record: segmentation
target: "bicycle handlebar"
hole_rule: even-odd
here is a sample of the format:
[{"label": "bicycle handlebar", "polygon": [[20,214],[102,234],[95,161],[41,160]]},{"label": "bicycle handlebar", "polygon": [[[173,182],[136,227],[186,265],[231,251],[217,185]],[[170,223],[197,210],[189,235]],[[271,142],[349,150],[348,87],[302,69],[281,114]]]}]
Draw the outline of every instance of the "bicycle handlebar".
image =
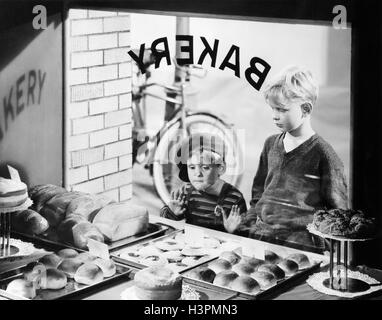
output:
[{"label": "bicycle handlebar", "polygon": [[[206,77],[207,73],[207,70],[201,66],[199,65],[192,64],[184,65],[180,65],[177,63],[177,59],[174,57],[172,60],[176,68],[183,72],[187,75],[192,76],[194,76],[198,78],[202,78]],[[204,70],[203,71],[203,73],[201,74],[192,73],[192,69]]]}]

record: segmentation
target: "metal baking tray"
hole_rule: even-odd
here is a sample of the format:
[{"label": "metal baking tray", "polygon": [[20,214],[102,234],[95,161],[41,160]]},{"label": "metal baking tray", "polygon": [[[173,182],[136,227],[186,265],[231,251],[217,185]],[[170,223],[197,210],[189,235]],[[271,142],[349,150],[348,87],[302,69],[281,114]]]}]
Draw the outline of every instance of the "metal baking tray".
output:
[{"label": "metal baking tray", "polygon": [[[176,230],[172,227],[161,223],[149,223],[147,231],[143,232],[139,234],[122,239],[117,241],[106,243],[109,247],[109,251],[111,251],[142,240],[153,237],[157,237],[165,233],[169,230]],[[64,244],[73,247],[73,245],[69,243],[61,242],[59,240],[50,238],[48,232],[38,235],[33,235],[12,231],[12,235],[13,234],[21,236],[31,242],[40,241],[44,242],[48,244],[55,244],[59,245]]]},{"label": "metal baking tray", "polygon": [[298,271],[298,272],[291,276],[285,277],[284,279],[280,280],[273,286],[265,290],[262,290],[255,294],[250,294],[225,287],[201,280],[196,279],[189,277],[189,273],[194,269],[198,267],[207,267],[210,262],[219,258],[215,258],[208,262],[203,263],[198,266],[188,270],[182,273],[185,282],[190,283],[197,284],[206,288],[210,288],[216,290],[224,290],[228,292],[236,292],[238,297],[251,300],[256,300],[269,298],[273,295],[285,289],[294,284],[308,275],[312,273],[316,270],[320,268],[321,261],[312,261],[311,266]]},{"label": "metal baking tray", "polygon": [[[73,279],[68,279],[68,283],[65,288],[57,290],[43,289],[39,289],[37,292],[37,296],[32,300],[52,300],[74,298],[78,295],[83,295],[87,293],[95,292],[101,290],[105,286],[124,279],[129,282],[130,278],[129,275],[132,270],[128,267],[115,261],[118,270],[114,276],[107,278],[96,284],[92,285],[85,285],[76,283]],[[13,300],[13,299],[18,298],[21,300],[25,300],[25,298],[15,296],[5,291],[9,282],[13,280],[24,276],[24,272],[27,266],[18,266],[14,269],[0,275],[0,296]],[[83,250],[60,244],[52,243],[48,243],[45,241],[39,241],[37,238],[34,244],[36,248],[43,249],[49,252],[56,252],[61,249],[68,248],[74,249],[80,252],[85,252]],[[21,240],[26,240],[21,237],[20,237]]]},{"label": "metal baking tray", "polygon": [[[176,230],[172,232],[161,237],[157,238],[147,241],[142,242],[116,250],[114,250],[111,254],[114,260],[128,265],[140,269],[147,267],[147,265],[142,264],[138,261],[141,259],[132,257],[128,259],[121,257],[122,252],[135,252],[143,247],[153,246],[155,242],[158,242],[167,239],[174,239],[177,234],[185,231],[181,229],[182,230]],[[207,262],[215,259],[218,255],[206,255],[200,258],[196,264],[179,269],[177,272],[182,273],[188,270],[196,267]],[[226,240],[220,240],[223,242]]]}]

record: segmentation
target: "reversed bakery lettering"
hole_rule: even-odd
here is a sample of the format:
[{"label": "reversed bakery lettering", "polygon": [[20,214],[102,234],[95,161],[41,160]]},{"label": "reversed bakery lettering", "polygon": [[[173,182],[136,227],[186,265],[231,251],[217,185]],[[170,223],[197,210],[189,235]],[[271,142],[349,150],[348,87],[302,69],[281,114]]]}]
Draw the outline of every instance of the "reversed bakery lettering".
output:
[{"label": "reversed bakery lettering", "polygon": [[[180,51],[189,55],[185,58],[176,58],[178,65],[192,64],[196,63],[202,65],[208,55],[211,61],[211,68],[216,66],[219,47],[219,40],[215,38],[213,45],[211,46],[205,37],[200,37],[203,46],[203,50],[200,55],[197,61],[194,60],[194,37],[190,35],[176,35],[176,41],[182,41],[188,44],[180,46]],[[258,57],[252,57],[249,62],[249,66],[245,69],[244,74],[247,81],[252,87],[259,91],[260,90],[271,67],[266,61]],[[241,78],[240,57],[240,48],[233,44],[228,51],[224,58],[218,66],[219,70],[231,69],[236,77]],[[162,59],[164,58],[168,66],[171,65],[171,61],[169,47],[167,37],[162,37],[153,41],[150,48],[155,58],[155,69],[159,67]],[[138,56],[131,50],[127,52],[138,65],[142,73],[145,73],[144,54],[145,48],[145,44],[141,44]]]},{"label": "reversed bakery lettering", "polygon": [[38,105],[41,103],[42,91],[46,78],[46,72],[39,70],[31,70],[19,76],[14,84],[10,88],[6,95],[2,97],[2,104],[3,106],[0,119],[0,141],[4,138],[5,134],[8,130],[11,122],[15,121],[18,116],[28,107],[34,105]]}]

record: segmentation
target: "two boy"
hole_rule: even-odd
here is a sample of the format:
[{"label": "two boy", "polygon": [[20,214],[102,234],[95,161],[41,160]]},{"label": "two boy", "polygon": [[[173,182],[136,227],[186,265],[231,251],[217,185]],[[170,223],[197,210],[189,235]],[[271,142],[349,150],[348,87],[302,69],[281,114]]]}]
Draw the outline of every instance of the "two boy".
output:
[{"label": "two boy", "polygon": [[[347,208],[347,185],[343,165],[333,148],[321,137],[314,131],[311,125],[311,116],[318,94],[318,87],[309,71],[298,67],[292,67],[287,69],[268,84],[264,92],[265,100],[272,110],[274,123],[281,130],[280,134],[270,136],[265,142],[260,158],[258,169],[254,179],[250,204],[250,208],[245,215],[245,202],[238,190],[234,188],[240,210],[232,210],[228,216],[229,206],[226,202],[224,219],[232,221],[232,226],[224,229],[237,231],[246,229],[249,237],[272,239],[301,244],[310,249],[324,249],[323,241],[309,233],[306,229],[307,224],[312,222],[314,210],[325,208]],[[186,221],[209,227],[209,223],[202,218],[204,214],[211,217],[211,208],[205,212],[200,198],[201,203],[195,201],[190,211],[190,203],[184,195],[180,196],[181,192],[174,194],[173,200],[185,211],[178,211],[177,219],[185,215]],[[198,156],[190,158],[187,164],[191,174],[195,165],[202,167],[203,161],[212,160]],[[211,180],[212,185],[219,181],[216,186],[225,184],[219,177],[225,170],[217,170],[216,181]],[[207,195],[197,188],[197,179],[190,184],[203,196]],[[214,190],[216,198],[223,188]],[[170,214],[161,215],[167,217],[176,218]],[[197,209],[197,214],[193,213]]]}]

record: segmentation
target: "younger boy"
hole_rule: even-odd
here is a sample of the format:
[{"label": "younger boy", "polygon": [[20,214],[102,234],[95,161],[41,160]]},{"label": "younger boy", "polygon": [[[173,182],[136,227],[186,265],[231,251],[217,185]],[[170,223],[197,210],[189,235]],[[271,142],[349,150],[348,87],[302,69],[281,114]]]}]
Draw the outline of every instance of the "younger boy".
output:
[{"label": "younger boy", "polygon": [[290,67],[277,77],[266,88],[264,94],[266,101],[272,109],[274,123],[283,132],[270,136],[265,142],[257,172],[253,182],[252,193],[252,198],[247,216],[250,226],[250,237],[274,239],[301,244],[308,249],[324,249],[324,242],[317,237],[311,235],[306,229],[307,224],[312,222],[314,210],[325,208],[347,208],[347,186],[342,162],[329,143],[316,133],[311,126],[311,116],[318,94],[318,88],[314,81],[310,72],[302,68],[296,67]]},{"label": "younger boy", "polygon": [[184,219],[188,223],[230,233],[239,233],[239,227],[241,224],[242,218],[241,214],[247,211],[246,204],[241,192],[231,185],[220,178],[224,174],[226,166],[225,161],[225,146],[223,142],[219,137],[206,134],[195,134],[182,143],[177,153],[179,173],[179,178],[183,181],[187,183],[178,190],[171,194],[172,199],[169,203],[161,209],[160,215],[163,217],[178,220]]}]

